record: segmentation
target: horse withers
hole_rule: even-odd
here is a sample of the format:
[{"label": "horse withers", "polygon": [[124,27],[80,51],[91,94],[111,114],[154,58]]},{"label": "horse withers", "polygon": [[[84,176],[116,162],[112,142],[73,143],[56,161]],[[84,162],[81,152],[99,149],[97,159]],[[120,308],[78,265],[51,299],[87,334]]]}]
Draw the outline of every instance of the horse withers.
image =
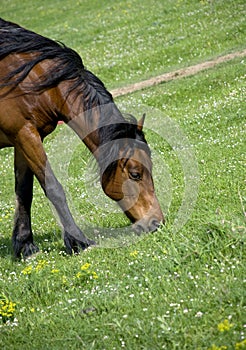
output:
[{"label": "horse withers", "polygon": [[112,96],[98,78],[85,68],[79,55],[73,50],[61,44],[25,29],[13,23],[0,19],[0,148],[14,146],[14,156],[16,207],[12,240],[15,256],[25,258],[38,251],[38,247],[34,244],[31,223],[31,208],[33,193],[33,175],[37,178],[47,197],[55,207],[64,231],[64,242],[68,253],[77,252],[95,243],[88,239],[76,224],[68,207],[63,189],[53,173],[42,143],[45,137],[55,129],[58,121],[62,121],[73,129],[93,154],[99,165],[102,188],[107,195],[118,203],[132,223],[137,232],[155,231],[164,220],[161,209],[155,194],[152,176],[152,167],[150,151],[143,133],[144,116],[137,122],[134,117],[124,118],[114,102]]}]

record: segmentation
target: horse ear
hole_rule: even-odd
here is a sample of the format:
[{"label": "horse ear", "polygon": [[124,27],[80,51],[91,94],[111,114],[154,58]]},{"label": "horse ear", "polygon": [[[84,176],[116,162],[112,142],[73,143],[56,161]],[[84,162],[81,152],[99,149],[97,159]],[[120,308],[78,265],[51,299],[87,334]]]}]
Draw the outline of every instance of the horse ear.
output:
[{"label": "horse ear", "polygon": [[146,114],[144,113],[142,117],[138,122],[137,125],[137,129],[141,132],[143,128],[143,126],[145,119]]}]

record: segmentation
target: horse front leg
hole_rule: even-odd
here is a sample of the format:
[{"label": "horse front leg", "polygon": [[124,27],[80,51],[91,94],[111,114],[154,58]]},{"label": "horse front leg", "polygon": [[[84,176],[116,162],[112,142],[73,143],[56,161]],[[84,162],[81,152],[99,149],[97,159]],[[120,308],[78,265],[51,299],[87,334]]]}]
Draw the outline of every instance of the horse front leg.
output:
[{"label": "horse front leg", "polygon": [[90,246],[95,244],[95,242],[87,238],[78,227],[74,221],[68,206],[65,194],[61,184],[59,183],[54,174],[47,159],[45,169],[45,184],[42,186],[48,198],[54,206],[58,214],[59,218],[64,230],[64,241],[66,249],[69,254],[72,254],[72,252],[79,253],[79,248],[83,250]]},{"label": "horse front leg", "polygon": [[24,258],[26,258],[31,255],[35,253],[39,250],[37,246],[33,243],[33,237],[31,225],[31,208],[33,193],[33,173],[28,166],[22,154],[15,149],[15,185],[16,201],[15,216],[13,233],[12,240],[14,251],[15,258],[19,258],[22,254]]},{"label": "horse front leg", "polygon": [[68,253],[70,254],[79,252],[79,249],[85,250],[88,246],[96,244],[93,241],[89,240],[83,233],[76,224],[72,216],[68,206],[63,188],[56,178],[47,159],[40,136],[35,128],[31,127],[26,127],[19,131],[17,140],[18,144],[17,146],[20,152],[21,152],[29,167],[37,178],[47,197],[51,201],[57,212],[64,231],[64,242]]}]

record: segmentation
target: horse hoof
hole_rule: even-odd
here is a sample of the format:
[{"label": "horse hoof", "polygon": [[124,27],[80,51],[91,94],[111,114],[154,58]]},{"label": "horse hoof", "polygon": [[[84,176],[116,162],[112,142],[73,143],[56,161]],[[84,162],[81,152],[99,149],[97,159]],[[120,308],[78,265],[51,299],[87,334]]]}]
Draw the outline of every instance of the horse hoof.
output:
[{"label": "horse hoof", "polygon": [[64,241],[66,249],[67,254],[72,255],[73,253],[78,254],[81,250],[83,251],[87,249],[89,248],[87,247],[94,246],[96,243],[94,241],[87,238],[81,233],[83,236],[81,240],[74,237],[70,234],[67,232],[65,232],[64,235]]},{"label": "horse hoof", "polygon": [[24,259],[25,260],[31,257],[32,257],[39,252],[39,248],[33,243],[26,243],[22,249],[22,255]]}]

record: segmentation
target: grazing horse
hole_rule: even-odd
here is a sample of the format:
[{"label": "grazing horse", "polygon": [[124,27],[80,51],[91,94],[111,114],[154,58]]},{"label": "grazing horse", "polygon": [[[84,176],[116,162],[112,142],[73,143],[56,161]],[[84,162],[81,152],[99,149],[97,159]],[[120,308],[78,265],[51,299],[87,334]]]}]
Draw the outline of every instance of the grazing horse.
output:
[{"label": "grazing horse", "polygon": [[137,232],[143,231],[147,232],[156,230],[164,220],[162,212],[154,191],[150,151],[143,133],[144,115],[138,122],[134,117],[124,118],[114,102],[112,96],[98,78],[85,68],[80,57],[76,52],[62,44],[44,37],[10,22],[0,19],[0,148],[14,146],[15,187],[16,203],[14,226],[12,239],[15,256],[25,258],[38,251],[38,247],[34,244],[31,223],[31,206],[33,194],[33,176],[35,175],[47,197],[55,207],[64,231],[64,241],[67,252],[71,254],[94,244],[94,242],[86,237],[76,224],[68,207],[63,189],[52,171],[43,146],[43,139],[56,128],[58,121],[62,121],[72,128],[93,154],[99,164],[101,185],[106,195],[118,202],[120,206],[132,223]]}]

